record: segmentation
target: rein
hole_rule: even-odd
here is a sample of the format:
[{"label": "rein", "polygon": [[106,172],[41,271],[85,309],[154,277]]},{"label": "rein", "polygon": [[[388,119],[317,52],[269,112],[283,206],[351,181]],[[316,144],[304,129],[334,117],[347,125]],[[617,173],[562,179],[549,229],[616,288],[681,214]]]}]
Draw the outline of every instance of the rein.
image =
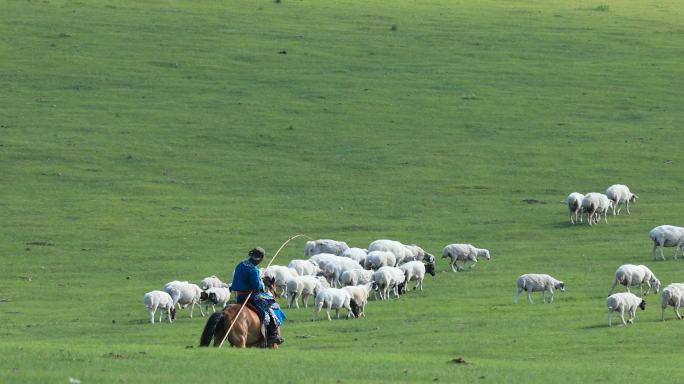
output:
[{"label": "rein", "polygon": [[[239,317],[245,306],[251,297],[253,293],[251,291],[241,306],[237,314],[233,320],[228,330],[225,334],[221,342],[218,346],[218,348],[221,348],[227,338],[235,323]],[[266,267],[267,268],[272,264],[278,254],[284,247],[287,244],[292,240],[296,238],[304,236],[304,237],[311,238],[303,234],[298,234],[291,237],[285,241],[275,253],[271,259]]]}]

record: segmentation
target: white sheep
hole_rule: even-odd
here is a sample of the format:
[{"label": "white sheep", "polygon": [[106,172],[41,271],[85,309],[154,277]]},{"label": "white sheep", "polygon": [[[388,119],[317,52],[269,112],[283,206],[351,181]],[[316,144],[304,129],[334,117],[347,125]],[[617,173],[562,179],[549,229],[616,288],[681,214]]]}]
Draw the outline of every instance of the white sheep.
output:
[{"label": "white sheep", "polygon": [[320,270],[317,265],[309,260],[296,259],[289,262],[287,267],[292,269],[296,271],[298,275],[303,276],[315,276]]},{"label": "white sheep", "polygon": [[345,242],[328,239],[318,239],[320,240],[307,241],[304,248],[304,256],[312,256],[321,253],[328,253],[340,256],[349,246]]},{"label": "white sheep", "polygon": [[286,292],[287,286],[287,282],[290,277],[297,276],[299,275],[296,270],[284,266],[274,265],[269,266],[269,267],[262,269],[262,276],[271,278],[275,279],[275,283],[276,287],[282,289],[278,296],[280,297],[284,297],[288,294]]},{"label": "white sheep", "polygon": [[457,272],[458,270],[457,261],[462,260],[463,262],[463,271],[468,261],[472,261],[469,267],[470,270],[477,262],[477,258],[484,258],[488,260],[491,258],[489,250],[481,248],[477,248],[470,244],[449,244],[442,250],[442,258],[450,257],[451,261],[450,265],[453,272]]},{"label": "white sheep", "polygon": [[201,316],[205,316],[200,304],[202,291],[198,285],[184,281],[174,281],[167,283],[164,287],[164,291],[168,293],[173,299],[174,305],[178,305],[179,309],[184,308],[191,304],[190,318],[193,318],[194,307],[197,305],[200,311]]},{"label": "white sheep", "polygon": [[404,272],[405,276],[405,281],[407,285],[411,281],[416,281],[416,286],[414,286],[414,290],[419,287],[422,292],[423,290],[423,281],[425,276],[426,270],[433,276],[435,276],[434,264],[425,264],[421,261],[411,261],[398,266]]},{"label": "white sheep", "polygon": [[620,293],[611,294],[607,299],[608,315],[608,321],[609,327],[612,326],[612,313],[619,310],[621,319],[623,325],[627,325],[624,318],[624,312],[627,311],[629,315],[628,323],[632,324],[636,314],[636,308],[638,307],[645,311],[646,302],[639,297],[629,292],[624,292]]},{"label": "white sheep", "polygon": [[299,309],[299,298],[301,297],[304,308],[308,308],[308,299],[310,295],[315,296],[321,290],[325,288],[330,288],[330,287],[326,279],[323,277],[308,276],[294,276],[288,279],[287,283],[288,303],[288,309],[294,304]]},{"label": "white sheep", "polygon": [[569,194],[566,200],[570,214],[570,221],[573,225],[577,222],[578,216],[581,223],[582,217],[581,213],[582,209],[582,201],[585,197],[582,193],[574,192]]},{"label": "white sheep", "polygon": [[405,247],[410,253],[402,260],[397,260],[397,265],[410,261],[423,261],[427,263],[434,262],[434,256],[425,251],[420,247],[414,244],[405,245]]},{"label": "white sheep", "polygon": [[[332,263],[342,258],[343,257],[328,253],[320,253],[312,256],[308,259],[309,261],[318,267],[321,272],[328,263]],[[344,258],[347,259],[349,258]]]},{"label": "white sheep", "polygon": [[399,294],[403,293],[405,285],[405,278],[404,271],[398,268],[389,266],[383,266],[373,273],[372,280],[380,294],[380,300],[389,300],[390,292],[394,293],[396,298],[399,298]]},{"label": "white sheep", "polygon": [[617,209],[617,215],[619,215],[621,208],[620,204],[625,205],[628,214],[631,214],[629,210],[629,203],[634,203],[638,197],[637,195],[632,193],[626,185],[616,184],[609,187],[606,191],[605,195],[612,201],[613,209],[613,215],[616,216],[616,207]]},{"label": "white sheep", "polygon": [[362,269],[355,269],[353,270],[348,270],[344,272],[340,275],[340,284],[343,286],[352,286],[369,283],[372,279],[373,271]]},{"label": "white sheep", "polygon": [[394,264],[388,266],[395,266],[401,263],[406,259],[415,260],[417,256],[415,253],[417,253],[415,249],[408,247],[400,242],[392,240],[380,239],[372,242],[368,247],[369,255],[374,251],[378,251],[391,252],[395,257]]},{"label": "white sheep", "polygon": [[379,251],[370,251],[367,257],[365,266],[367,269],[371,269],[376,270],[387,265],[392,267],[396,265],[396,257],[394,253],[390,251]]},{"label": "white sheep", "polygon": [[362,270],[363,268],[359,263],[349,258],[340,257],[339,259],[329,263],[325,266],[323,270],[323,274],[328,278],[331,285],[337,287],[340,283],[340,277],[344,272],[352,270]]},{"label": "white sheep", "polygon": [[642,297],[644,295],[643,288],[644,283],[648,288],[646,295],[650,292],[651,287],[655,288],[655,293],[659,293],[660,282],[649,268],[643,265],[624,264],[617,269],[615,273],[615,279],[611,287],[609,294],[612,293],[615,287],[619,283],[626,287],[627,291],[630,292],[630,286],[639,286]]},{"label": "white sheep", "polygon": [[664,314],[666,309],[668,305],[672,305],[677,319],[683,319],[679,311],[680,306],[684,305],[684,283],[672,283],[663,289],[661,295],[661,305],[662,309],[661,318],[664,322]]},{"label": "white sheep", "polygon": [[227,288],[228,284],[222,282],[217,276],[213,275],[213,276],[206,277],[200,281],[198,285],[201,289],[205,291],[212,287],[223,288]]},{"label": "white sheep", "polygon": [[341,256],[353,259],[357,262],[362,265],[365,265],[366,260],[368,252],[368,250],[366,249],[352,247],[344,251]]},{"label": "white sheep", "polygon": [[222,308],[226,306],[230,298],[230,289],[225,287],[211,287],[201,293],[200,300],[206,302],[205,309],[208,312],[209,303],[211,303],[213,312],[216,312],[215,305],[219,303],[223,303]]},{"label": "white sheep", "polygon": [[320,290],[316,295],[315,300],[315,306],[313,314],[312,321],[315,321],[321,309],[325,306],[328,320],[331,320],[330,312],[331,308],[336,310],[336,318],[339,319],[340,308],[344,308],[347,309],[347,318],[354,317],[350,304],[351,296],[348,291],[343,289],[331,288]]},{"label": "white sheep", "polygon": [[146,293],[144,296],[143,301],[150,316],[151,323],[154,324],[154,315],[158,308],[160,311],[159,322],[162,321],[163,310],[167,310],[169,323],[175,318],[176,311],[173,300],[167,292],[156,290]]},{"label": "white sheep", "polygon": [[659,245],[660,247],[661,260],[665,260],[665,257],[663,253],[663,247],[675,247],[673,259],[677,259],[677,251],[679,250],[684,255],[682,248],[684,244],[684,228],[670,225],[662,225],[652,229],[649,233],[649,236],[653,242],[653,259],[656,260],[656,250]]},{"label": "white sheep", "polygon": [[[362,316],[365,317],[365,306],[367,305],[368,301],[369,294],[373,283],[369,281],[368,283],[359,285],[347,286],[343,288],[349,293],[351,297],[350,306],[352,307],[352,311],[357,318]],[[351,304],[354,302],[355,306]],[[356,312],[353,310],[356,308]]]},{"label": "white sheep", "polygon": [[532,304],[531,292],[542,292],[543,303],[547,303],[545,298],[547,290],[550,294],[550,303],[553,303],[554,299],[554,289],[558,289],[561,291],[565,291],[565,285],[563,281],[558,280],[547,274],[523,274],[516,280],[517,292],[514,299],[514,304],[517,304],[520,295],[522,291],[526,291],[527,298],[529,303]]},{"label": "white sheep", "polygon": [[582,211],[587,214],[587,221],[590,226],[599,222],[602,214],[603,214],[606,225],[608,223],[607,218],[608,211],[612,206],[613,202],[604,194],[593,192],[590,193],[586,194],[582,202]]}]

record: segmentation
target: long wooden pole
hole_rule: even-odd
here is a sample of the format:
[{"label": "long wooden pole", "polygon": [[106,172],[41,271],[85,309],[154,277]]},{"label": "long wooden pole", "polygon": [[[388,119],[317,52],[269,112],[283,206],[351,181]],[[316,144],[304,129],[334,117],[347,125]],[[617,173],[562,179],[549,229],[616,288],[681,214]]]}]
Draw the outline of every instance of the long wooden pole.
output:
[{"label": "long wooden pole", "polygon": [[[246,304],[249,300],[252,294],[251,291],[241,306],[237,314],[233,320],[228,330],[225,334],[221,342],[217,348],[221,348],[228,336],[234,325],[236,321],[239,317]],[[285,241],[275,253],[271,259],[266,267],[267,269],[272,263],[278,254],[284,247],[287,244],[292,240],[299,237],[305,237],[310,238],[303,234],[298,234],[291,237]]]}]

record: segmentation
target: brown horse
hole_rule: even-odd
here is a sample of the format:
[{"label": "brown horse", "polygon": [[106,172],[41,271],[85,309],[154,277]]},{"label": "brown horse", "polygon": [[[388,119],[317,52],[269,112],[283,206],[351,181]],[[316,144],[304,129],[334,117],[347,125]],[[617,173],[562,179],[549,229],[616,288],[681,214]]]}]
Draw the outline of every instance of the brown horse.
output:
[{"label": "brown horse", "polygon": [[[212,314],[208,320],[203,331],[200,342],[200,346],[209,346],[213,338],[214,346],[218,347],[222,342],[233,321],[235,322],[226,339],[232,346],[241,348],[250,347],[257,347],[278,348],[277,344],[266,345],[264,335],[261,329],[261,321],[257,312],[247,304],[241,313],[237,316],[243,304],[229,304],[220,312]],[[274,278],[263,277],[263,282],[267,289],[275,298],[276,287]]]}]

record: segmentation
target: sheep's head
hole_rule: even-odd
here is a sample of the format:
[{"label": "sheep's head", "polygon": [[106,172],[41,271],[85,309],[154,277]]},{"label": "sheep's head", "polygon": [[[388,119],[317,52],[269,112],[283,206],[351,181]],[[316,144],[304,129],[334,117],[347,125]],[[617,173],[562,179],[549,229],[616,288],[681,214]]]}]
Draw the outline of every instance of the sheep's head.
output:
[{"label": "sheep's head", "polygon": [[433,276],[435,276],[435,266],[434,262],[430,263],[425,264],[425,266],[426,272]]},{"label": "sheep's head", "polygon": [[629,197],[629,202],[630,202],[634,203],[638,198],[639,197],[635,194],[631,194],[630,199]]},{"label": "sheep's head", "polygon": [[205,301],[209,299],[209,296],[206,291],[202,291],[200,294],[200,301]]},{"label": "sheep's head", "polygon": [[218,299],[216,294],[215,292],[211,292],[208,296],[208,298],[213,304],[217,304],[218,303]]},{"label": "sheep's head", "polygon": [[645,310],[646,305],[646,301],[642,299],[639,305],[639,308],[643,310]]},{"label": "sheep's head", "polygon": [[406,293],[406,281],[405,281],[398,284],[398,292],[400,295]]},{"label": "sheep's head", "polygon": [[424,258],[423,256],[423,260],[427,265],[427,263],[431,263],[434,264],[435,262],[435,258],[432,254],[426,253],[425,254]]},{"label": "sheep's head", "polygon": [[173,319],[174,321],[176,314],[176,309],[175,307],[171,307],[170,312],[172,321]]},{"label": "sheep's head", "polygon": [[555,284],[554,288],[564,292],[565,290],[565,286],[564,282],[560,281]]},{"label": "sheep's head", "polygon": [[655,293],[658,293],[660,288],[660,282],[656,277],[652,278],[650,282],[651,284],[654,288],[655,289]]},{"label": "sheep's head", "polygon": [[483,257],[488,260],[492,259],[491,258],[490,253],[487,249],[480,249],[478,252],[478,257]]}]

